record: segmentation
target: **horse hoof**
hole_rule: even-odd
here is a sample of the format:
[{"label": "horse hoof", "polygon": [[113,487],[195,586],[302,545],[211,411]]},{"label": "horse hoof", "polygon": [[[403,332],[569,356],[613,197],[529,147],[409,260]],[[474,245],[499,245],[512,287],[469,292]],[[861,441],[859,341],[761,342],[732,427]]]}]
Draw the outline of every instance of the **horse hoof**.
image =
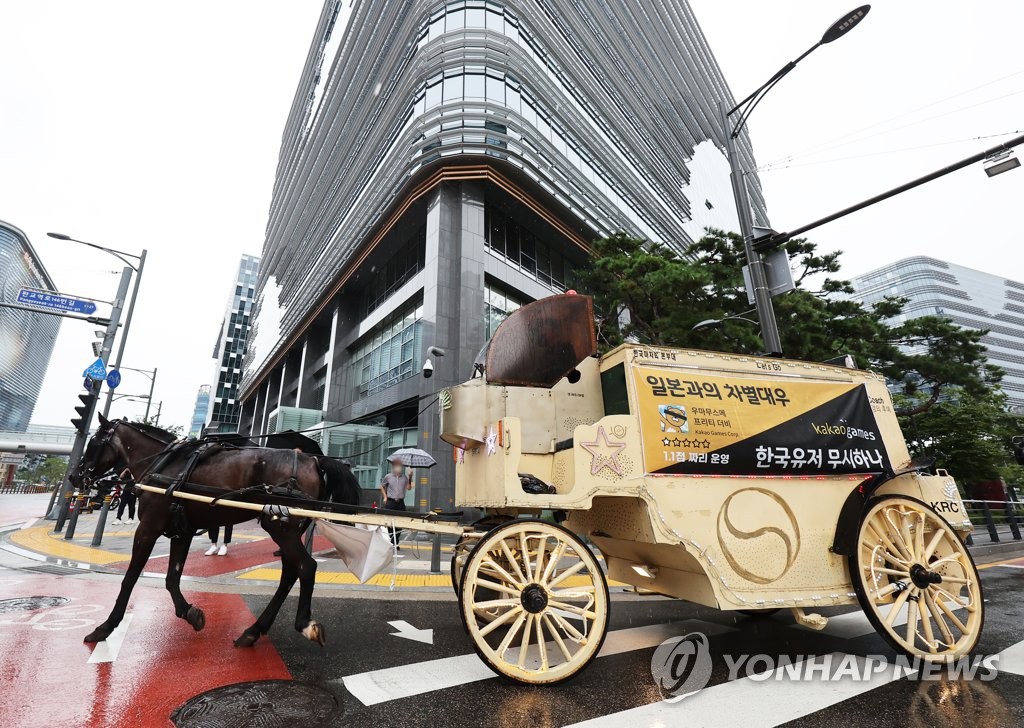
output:
[{"label": "horse hoof", "polygon": [[98,627],[84,638],[83,642],[89,644],[105,641],[109,636],[113,630],[102,627]]},{"label": "horse hoof", "polygon": [[195,606],[190,606],[186,614],[185,619],[193,628],[197,632],[202,630],[205,626],[205,614],[202,610]]},{"label": "horse hoof", "polygon": [[326,644],[326,634],[324,626],[318,622],[312,621],[301,631],[304,637],[309,640],[318,644],[322,647]]},{"label": "horse hoof", "polygon": [[234,647],[252,647],[256,643],[260,636],[259,634],[254,634],[247,631],[234,641]]}]

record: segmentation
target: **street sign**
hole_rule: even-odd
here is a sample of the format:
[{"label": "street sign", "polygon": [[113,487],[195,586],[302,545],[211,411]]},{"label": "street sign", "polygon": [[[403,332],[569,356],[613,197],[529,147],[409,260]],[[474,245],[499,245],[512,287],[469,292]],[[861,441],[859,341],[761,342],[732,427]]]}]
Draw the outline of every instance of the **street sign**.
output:
[{"label": "street sign", "polygon": [[121,375],[119,371],[115,369],[110,371],[107,375],[106,380],[107,385],[111,389],[115,389],[120,384],[121,380]]},{"label": "street sign", "polygon": [[83,376],[97,381],[105,379],[107,375],[105,364],[101,358],[97,358],[83,373]]},{"label": "street sign", "polygon": [[19,292],[17,302],[41,308],[91,315],[97,310],[94,302],[56,293],[25,288],[21,288]]}]

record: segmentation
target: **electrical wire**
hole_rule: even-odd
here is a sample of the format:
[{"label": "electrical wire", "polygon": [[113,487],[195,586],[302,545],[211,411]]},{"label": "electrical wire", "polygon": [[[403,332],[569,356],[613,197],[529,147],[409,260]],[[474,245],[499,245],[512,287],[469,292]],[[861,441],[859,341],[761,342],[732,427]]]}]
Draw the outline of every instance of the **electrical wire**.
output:
[{"label": "electrical wire", "polygon": [[869,152],[860,154],[792,164],[793,163],[770,165],[763,169],[762,173],[788,169],[807,167],[879,156],[902,153],[943,146],[959,144],[986,139],[1002,137],[1024,133],[1021,129],[1007,132],[994,134],[981,135],[973,137],[901,148]]},{"label": "electrical wire", "polygon": [[1024,90],[1018,90],[1007,94],[932,116],[898,127],[848,141],[844,141],[868,131],[961,97],[1017,76],[1024,74],[1024,68],[998,78],[942,98],[911,110],[900,113],[882,120],[813,145],[802,150],[766,163],[757,169],[758,170],[818,152],[825,151],[896,131],[904,128],[1003,99],[1024,92]]}]

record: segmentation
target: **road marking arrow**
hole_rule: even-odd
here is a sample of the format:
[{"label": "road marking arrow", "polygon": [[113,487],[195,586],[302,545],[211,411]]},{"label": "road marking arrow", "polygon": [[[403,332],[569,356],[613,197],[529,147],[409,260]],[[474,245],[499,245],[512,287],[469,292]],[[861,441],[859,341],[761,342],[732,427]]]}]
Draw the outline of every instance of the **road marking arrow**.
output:
[{"label": "road marking arrow", "polygon": [[404,621],[398,620],[396,621],[390,621],[389,625],[399,631],[390,634],[393,636],[400,637],[428,644],[433,644],[433,629],[418,629]]}]

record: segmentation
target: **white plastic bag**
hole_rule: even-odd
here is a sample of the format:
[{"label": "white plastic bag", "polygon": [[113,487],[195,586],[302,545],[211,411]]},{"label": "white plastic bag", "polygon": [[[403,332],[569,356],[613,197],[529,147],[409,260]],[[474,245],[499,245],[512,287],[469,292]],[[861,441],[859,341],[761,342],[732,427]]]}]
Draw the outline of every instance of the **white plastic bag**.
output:
[{"label": "white plastic bag", "polygon": [[323,519],[316,519],[317,528],[335,547],[340,558],[362,584],[392,564],[394,555],[394,548],[384,527],[351,526],[334,523]]}]

